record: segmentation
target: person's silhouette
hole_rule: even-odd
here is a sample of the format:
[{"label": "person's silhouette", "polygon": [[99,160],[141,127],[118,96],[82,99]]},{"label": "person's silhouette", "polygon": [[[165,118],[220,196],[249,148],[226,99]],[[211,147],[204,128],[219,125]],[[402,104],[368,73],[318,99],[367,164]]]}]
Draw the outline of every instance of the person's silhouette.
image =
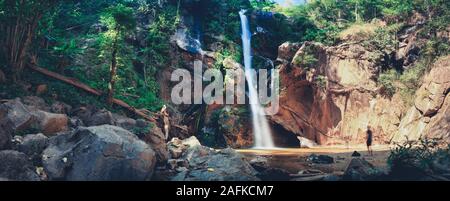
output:
[{"label": "person's silhouette", "polygon": [[373,139],[373,133],[369,124],[367,127],[366,136],[366,140],[367,138],[366,143],[368,152],[372,157],[373,155],[372,145]]}]

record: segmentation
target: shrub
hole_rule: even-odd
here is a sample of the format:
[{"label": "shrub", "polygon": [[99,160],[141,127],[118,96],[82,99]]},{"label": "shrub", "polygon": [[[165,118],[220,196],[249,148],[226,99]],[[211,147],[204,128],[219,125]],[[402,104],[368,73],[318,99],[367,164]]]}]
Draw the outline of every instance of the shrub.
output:
[{"label": "shrub", "polygon": [[307,69],[314,68],[318,61],[318,60],[314,54],[313,49],[310,47],[312,46],[307,46],[303,51],[305,52],[294,59],[294,64],[300,66],[305,69]]},{"label": "shrub", "polygon": [[397,89],[396,88],[394,84],[395,82],[398,78],[398,74],[395,69],[390,69],[380,74],[378,79],[378,83],[382,88],[382,93],[387,96],[390,97],[392,97],[395,93]]},{"label": "shrub", "polygon": [[314,82],[315,80],[316,85],[320,87],[321,89],[325,89],[327,86],[328,80],[327,82],[327,77],[322,75],[318,75],[317,77],[316,75]]},{"label": "shrub", "polygon": [[380,26],[375,23],[355,23],[339,33],[339,39],[344,40],[361,40],[368,39],[375,34],[375,32],[379,27]]},{"label": "shrub", "polygon": [[143,127],[135,127],[132,129],[132,133],[133,133],[139,137],[140,138],[144,137],[145,135],[149,134],[150,131],[155,125],[152,123],[148,124],[147,126]]},{"label": "shrub", "polygon": [[390,168],[390,175],[396,179],[410,179],[415,180],[420,179],[428,175],[436,174],[436,160],[441,161],[450,159],[449,147],[443,147],[439,146],[440,139],[432,139],[424,138],[417,141],[408,141],[402,144],[397,144],[395,148],[392,149],[387,161]]}]

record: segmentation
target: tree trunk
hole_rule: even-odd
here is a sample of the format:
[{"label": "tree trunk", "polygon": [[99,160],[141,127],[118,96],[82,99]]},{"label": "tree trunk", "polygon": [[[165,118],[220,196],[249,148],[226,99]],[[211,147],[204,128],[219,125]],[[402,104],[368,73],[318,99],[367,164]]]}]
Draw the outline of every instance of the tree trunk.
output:
[{"label": "tree trunk", "polygon": [[114,40],[112,53],[110,69],[110,82],[108,86],[108,97],[107,101],[110,107],[111,105],[112,107],[113,101],[114,91],[115,79],[117,68],[117,60],[118,42],[118,36],[119,38],[118,31],[116,37]]}]

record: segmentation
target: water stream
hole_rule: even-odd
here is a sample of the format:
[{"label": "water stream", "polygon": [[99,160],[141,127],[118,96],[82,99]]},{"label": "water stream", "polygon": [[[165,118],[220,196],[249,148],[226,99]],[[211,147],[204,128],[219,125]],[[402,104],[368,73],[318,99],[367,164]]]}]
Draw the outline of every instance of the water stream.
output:
[{"label": "water stream", "polygon": [[251,39],[251,35],[248,18],[245,14],[246,10],[241,10],[239,13],[241,21],[242,30],[242,34],[243,52],[244,58],[245,74],[249,89],[248,93],[250,104],[252,116],[252,122],[254,138],[254,149],[268,149],[275,148],[270,128],[268,122],[266,118],[264,109],[261,105],[259,101],[258,94],[256,86],[257,86],[255,74],[251,73],[252,71]]}]

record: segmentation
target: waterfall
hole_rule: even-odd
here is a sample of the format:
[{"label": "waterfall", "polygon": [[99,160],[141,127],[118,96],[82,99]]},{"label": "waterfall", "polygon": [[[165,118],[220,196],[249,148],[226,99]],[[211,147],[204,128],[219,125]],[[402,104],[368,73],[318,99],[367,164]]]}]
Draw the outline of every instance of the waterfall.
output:
[{"label": "waterfall", "polygon": [[255,75],[252,72],[252,66],[251,43],[251,34],[248,19],[245,14],[246,10],[241,10],[239,13],[241,21],[242,30],[242,34],[243,52],[244,58],[245,74],[247,82],[249,86],[249,90],[248,95],[249,97],[252,116],[252,120],[254,139],[254,148],[275,148],[273,141],[272,136],[268,122],[265,116],[265,112],[259,101],[259,98],[256,86],[257,86]]}]

